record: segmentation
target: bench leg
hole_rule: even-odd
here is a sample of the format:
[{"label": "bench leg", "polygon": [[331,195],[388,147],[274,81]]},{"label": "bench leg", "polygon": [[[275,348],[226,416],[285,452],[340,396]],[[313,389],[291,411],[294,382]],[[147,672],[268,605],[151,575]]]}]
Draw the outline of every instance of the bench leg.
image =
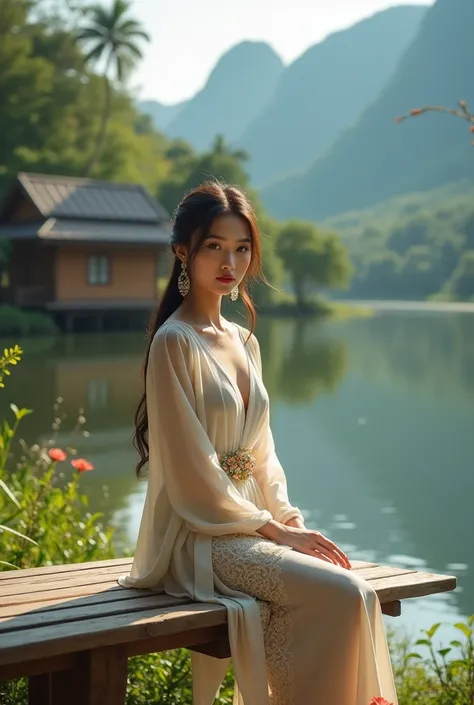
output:
[{"label": "bench leg", "polygon": [[396,600],[391,602],[382,604],[381,609],[382,613],[394,617],[401,616],[401,601]]},{"label": "bench leg", "polygon": [[[57,675],[56,682],[53,686],[53,697],[51,705],[124,705],[126,696],[127,678],[127,655],[122,647],[106,647],[78,654],[76,664],[70,672],[63,671],[53,675],[53,679]],[[63,697],[67,689],[67,698]]]}]

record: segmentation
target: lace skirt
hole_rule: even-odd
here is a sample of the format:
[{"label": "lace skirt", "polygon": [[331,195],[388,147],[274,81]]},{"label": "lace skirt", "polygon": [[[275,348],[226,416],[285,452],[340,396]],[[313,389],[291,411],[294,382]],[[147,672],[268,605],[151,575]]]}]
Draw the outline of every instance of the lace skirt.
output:
[{"label": "lace skirt", "polygon": [[239,534],[212,538],[212,557],[214,574],[226,586],[255,598],[259,605],[264,636],[270,703],[274,705],[368,705],[374,696],[380,696],[395,704],[397,700],[390,658],[379,600],[373,588],[357,574],[314,557],[303,554],[263,538]]}]

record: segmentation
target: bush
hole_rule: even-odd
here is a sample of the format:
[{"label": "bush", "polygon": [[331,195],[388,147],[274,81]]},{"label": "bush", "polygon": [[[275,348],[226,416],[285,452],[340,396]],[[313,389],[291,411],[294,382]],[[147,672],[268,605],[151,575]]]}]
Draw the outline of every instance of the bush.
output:
[{"label": "bush", "polygon": [[60,330],[54,321],[49,315],[39,312],[26,311],[7,305],[0,305],[0,335],[22,337],[40,335],[57,335]]}]

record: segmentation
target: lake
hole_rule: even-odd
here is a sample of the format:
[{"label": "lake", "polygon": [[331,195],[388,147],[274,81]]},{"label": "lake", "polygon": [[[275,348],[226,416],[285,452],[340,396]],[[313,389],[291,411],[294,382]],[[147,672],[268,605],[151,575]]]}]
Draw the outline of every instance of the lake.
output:
[{"label": "lake", "polygon": [[[474,612],[474,314],[409,310],[378,312],[374,317],[327,322],[261,319],[256,332],[262,349],[265,382],[270,393],[272,426],[278,453],[287,475],[291,500],[304,511],[308,527],[320,530],[342,546],[351,558],[455,574],[460,584],[455,592],[404,602],[401,617],[386,623],[420,637],[419,630],[439,621],[451,623]],[[24,344],[24,360],[8,380],[2,396],[2,412],[7,400],[36,411],[23,421],[23,435],[29,443],[50,438],[54,401],[61,396],[60,414],[66,413],[56,444],[65,444],[81,407],[85,410],[87,437],[76,437],[79,454],[94,462],[95,470],[80,478],[93,510],[101,509],[121,532],[124,542],[134,545],[146,488],[134,478],[136,456],[131,443],[132,419],[139,392],[145,336],[130,334],[65,336],[55,341],[37,339]],[[453,635],[448,625],[437,632],[441,640]]]}]

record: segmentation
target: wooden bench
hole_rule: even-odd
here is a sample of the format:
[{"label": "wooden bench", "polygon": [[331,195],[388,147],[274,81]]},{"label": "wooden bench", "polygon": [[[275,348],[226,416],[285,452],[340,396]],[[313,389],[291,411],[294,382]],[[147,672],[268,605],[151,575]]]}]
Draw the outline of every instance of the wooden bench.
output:
[{"label": "wooden bench", "polygon": [[[229,656],[226,610],[221,606],[194,602],[144,590],[125,590],[116,583],[117,576],[127,572],[132,560],[128,558],[81,564],[64,565],[0,573],[0,681],[27,675],[29,679],[29,705],[122,705],[125,700],[128,657],[185,647],[221,658]],[[434,574],[353,560],[353,569],[370,582],[376,591],[385,614],[397,617],[401,611],[401,600],[452,590],[456,587],[456,577]]]}]

